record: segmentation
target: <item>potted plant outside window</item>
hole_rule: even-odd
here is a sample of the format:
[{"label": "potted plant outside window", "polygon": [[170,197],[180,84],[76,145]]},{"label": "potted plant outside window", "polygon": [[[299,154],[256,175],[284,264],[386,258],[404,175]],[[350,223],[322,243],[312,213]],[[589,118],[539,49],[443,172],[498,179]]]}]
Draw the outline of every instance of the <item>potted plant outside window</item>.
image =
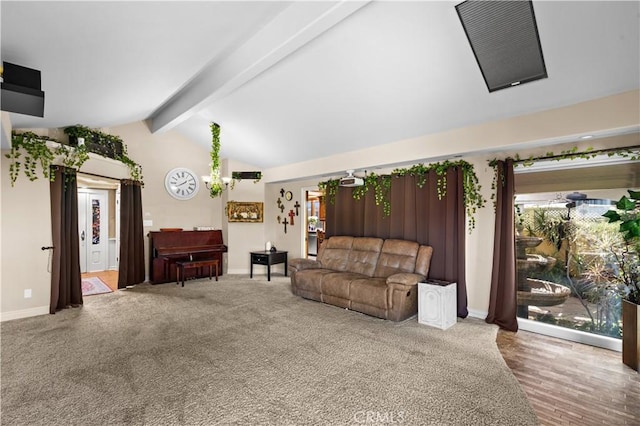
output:
[{"label": "potted plant outside window", "polygon": [[620,222],[619,230],[623,238],[623,243],[612,248],[618,269],[613,278],[617,284],[623,301],[622,305],[623,339],[623,363],[638,371],[640,362],[640,259],[640,191],[628,190],[629,197],[623,196],[616,204],[616,210],[610,210],[603,215],[608,218],[610,223]]}]

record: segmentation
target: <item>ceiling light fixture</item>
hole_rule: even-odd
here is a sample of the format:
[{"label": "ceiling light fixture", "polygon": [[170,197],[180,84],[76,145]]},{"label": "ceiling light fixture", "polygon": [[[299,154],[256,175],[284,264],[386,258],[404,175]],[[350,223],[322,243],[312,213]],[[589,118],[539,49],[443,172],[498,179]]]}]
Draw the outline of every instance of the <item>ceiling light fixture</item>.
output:
[{"label": "ceiling light fixture", "polygon": [[[206,176],[201,176],[201,178],[207,188],[207,189],[211,189],[211,176],[209,175],[204,175]],[[227,188],[232,179],[231,177],[221,177],[221,178],[222,183],[226,186],[224,187]]]}]

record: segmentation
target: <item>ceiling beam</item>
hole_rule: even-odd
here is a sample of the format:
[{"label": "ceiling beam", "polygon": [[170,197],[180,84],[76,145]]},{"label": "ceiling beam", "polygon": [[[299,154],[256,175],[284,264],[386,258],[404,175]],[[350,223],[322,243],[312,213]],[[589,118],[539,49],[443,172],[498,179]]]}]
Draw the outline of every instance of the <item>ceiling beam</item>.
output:
[{"label": "ceiling beam", "polygon": [[152,133],[167,131],[184,121],[212,102],[221,98],[234,91],[352,14],[370,2],[370,1],[313,2],[294,2],[237,49],[221,59],[213,61],[203,68],[193,79],[150,116],[150,126]]}]

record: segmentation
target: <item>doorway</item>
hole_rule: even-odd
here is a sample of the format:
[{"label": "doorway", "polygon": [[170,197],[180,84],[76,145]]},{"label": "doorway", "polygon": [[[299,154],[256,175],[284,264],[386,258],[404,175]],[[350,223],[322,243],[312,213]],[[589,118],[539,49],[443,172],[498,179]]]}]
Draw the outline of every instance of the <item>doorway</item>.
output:
[{"label": "doorway", "polygon": [[78,189],[78,216],[80,252],[80,265],[81,273],[103,271],[108,269],[108,254],[109,249],[108,238],[108,194],[106,190],[86,189]]},{"label": "doorway", "polygon": [[615,268],[610,249],[620,237],[617,226],[608,222],[602,215],[630,188],[637,188],[640,183],[640,162],[624,159],[613,159],[605,157],[585,160],[541,162],[515,172],[515,225],[518,230],[516,237],[516,265],[518,292],[518,322],[520,329],[620,351],[621,347],[620,337],[621,329],[620,298],[609,279],[609,272]]},{"label": "doorway", "polygon": [[305,245],[303,253],[309,258],[316,258],[319,248],[324,239],[325,231],[325,198],[323,192],[316,188],[305,189],[305,195],[304,222],[306,225],[304,233],[304,237]]},{"label": "doorway", "polygon": [[78,227],[80,268],[83,281],[90,278],[97,278],[113,291],[117,290],[119,255],[119,236],[120,214],[119,208],[120,188],[119,181],[112,179],[79,173],[77,177],[78,181]]}]

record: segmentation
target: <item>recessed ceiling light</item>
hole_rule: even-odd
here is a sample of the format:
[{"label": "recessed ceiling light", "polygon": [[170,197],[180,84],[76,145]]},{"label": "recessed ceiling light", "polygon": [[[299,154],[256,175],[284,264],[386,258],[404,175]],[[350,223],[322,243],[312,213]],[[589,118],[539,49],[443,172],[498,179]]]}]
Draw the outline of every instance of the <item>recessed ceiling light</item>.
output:
[{"label": "recessed ceiling light", "polygon": [[580,137],[582,138],[580,139],[588,139],[593,138],[593,135],[585,135]]},{"label": "recessed ceiling light", "polygon": [[511,86],[516,86],[520,84],[520,81],[515,81],[517,82],[513,82],[512,81]]}]

